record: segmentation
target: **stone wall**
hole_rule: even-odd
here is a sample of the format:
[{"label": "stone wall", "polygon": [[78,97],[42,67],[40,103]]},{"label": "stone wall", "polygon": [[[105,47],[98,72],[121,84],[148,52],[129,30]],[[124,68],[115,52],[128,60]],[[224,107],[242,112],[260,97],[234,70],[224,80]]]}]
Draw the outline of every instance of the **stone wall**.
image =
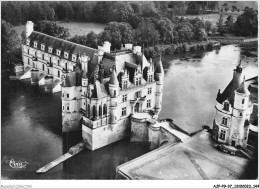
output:
[{"label": "stone wall", "polygon": [[94,129],[93,130],[84,125],[82,125],[82,133],[83,139],[88,149],[93,150],[100,148],[107,145],[125,138],[129,136],[130,130],[129,118],[125,118],[127,119],[122,119],[117,122],[117,124],[111,125],[110,124]]}]

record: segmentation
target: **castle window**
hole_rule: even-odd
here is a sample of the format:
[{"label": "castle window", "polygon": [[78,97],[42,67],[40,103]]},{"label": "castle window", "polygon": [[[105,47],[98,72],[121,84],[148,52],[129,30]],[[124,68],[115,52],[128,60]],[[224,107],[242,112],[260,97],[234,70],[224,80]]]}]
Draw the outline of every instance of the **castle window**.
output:
[{"label": "castle window", "polygon": [[65,52],[64,55],[64,56],[67,60],[69,55],[68,53],[69,52]]},{"label": "castle window", "polygon": [[57,49],[56,52],[57,56],[60,56],[61,52],[61,51]]},{"label": "castle window", "polygon": [[152,88],[148,88],[148,94],[151,94],[152,92]]},{"label": "castle window", "polygon": [[221,140],[225,140],[226,131],[225,130],[221,130],[220,134],[220,138]]},{"label": "castle window", "polygon": [[41,50],[44,51],[45,51],[45,45],[43,44],[41,44]]},{"label": "castle window", "polygon": [[52,53],[53,48],[51,47],[49,47],[48,50],[49,53]]},{"label": "castle window", "polygon": [[148,78],[148,82],[152,82],[153,81],[152,76],[153,75],[149,75]]},{"label": "castle window", "polygon": [[90,116],[90,112],[91,114],[90,109],[90,105],[88,103],[87,114],[89,118]]},{"label": "castle window", "polygon": [[69,98],[69,94],[67,94],[67,98]]},{"label": "castle window", "polygon": [[150,108],[151,106],[151,100],[147,100],[147,108]]},{"label": "castle window", "polygon": [[26,41],[26,45],[28,45],[29,47],[30,43],[30,39],[27,39]]},{"label": "castle window", "polygon": [[60,71],[58,71],[58,77],[60,77]]},{"label": "castle window", "polygon": [[102,116],[102,107],[103,106],[99,105],[99,116]]},{"label": "castle window", "polygon": [[107,107],[105,103],[103,106],[103,114],[106,115],[107,113]]},{"label": "castle window", "polygon": [[140,97],[140,91],[136,91],[138,92],[135,92],[135,97],[138,98]]},{"label": "castle window", "polygon": [[74,53],[72,56],[72,61],[76,61],[76,55]]},{"label": "castle window", "polygon": [[240,111],[240,116],[242,116],[243,115]]},{"label": "castle window", "polygon": [[126,89],[127,87],[127,81],[123,81],[123,89]]},{"label": "castle window", "polygon": [[93,115],[92,113],[93,117],[96,117],[97,113],[96,115],[96,106],[93,106]]},{"label": "castle window", "polygon": [[229,103],[227,102],[224,103],[224,108],[222,108],[226,111],[229,111]]},{"label": "castle window", "polygon": [[127,101],[127,94],[123,95],[122,101],[125,102]]},{"label": "castle window", "polygon": [[242,104],[244,104],[245,100],[246,99],[242,99]]},{"label": "castle window", "polygon": [[69,106],[67,106],[67,110],[69,110]]},{"label": "castle window", "polygon": [[44,72],[44,64],[42,64],[42,68]]},{"label": "castle window", "polygon": [[34,41],[34,48],[37,48],[38,42],[36,41]]},{"label": "castle window", "polygon": [[139,85],[141,85],[141,76],[139,79]]},{"label": "castle window", "polygon": [[44,60],[44,54],[42,54],[42,60]]},{"label": "castle window", "polygon": [[222,124],[226,126],[227,124],[227,120],[229,120],[225,117],[223,117],[222,122]]},{"label": "castle window", "polygon": [[138,83],[138,78],[136,78],[135,80],[135,84],[137,87]]},{"label": "castle window", "polygon": [[126,107],[122,108],[122,116],[125,116],[126,114]]}]

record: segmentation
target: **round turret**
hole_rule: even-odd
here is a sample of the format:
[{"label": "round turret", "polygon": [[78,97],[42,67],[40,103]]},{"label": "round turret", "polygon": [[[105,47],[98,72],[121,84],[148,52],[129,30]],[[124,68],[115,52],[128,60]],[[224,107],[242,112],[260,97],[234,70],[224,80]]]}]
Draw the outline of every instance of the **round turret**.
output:
[{"label": "round turret", "polygon": [[112,74],[111,74],[109,82],[109,86],[110,96],[113,97],[117,97],[119,93],[119,83],[117,78],[117,74],[116,73],[115,68],[113,68]]},{"label": "round turret", "polygon": [[234,108],[237,109],[244,110],[248,108],[249,104],[249,99],[250,93],[247,88],[245,82],[245,77],[243,81],[240,85],[236,90],[235,92],[234,103]]}]

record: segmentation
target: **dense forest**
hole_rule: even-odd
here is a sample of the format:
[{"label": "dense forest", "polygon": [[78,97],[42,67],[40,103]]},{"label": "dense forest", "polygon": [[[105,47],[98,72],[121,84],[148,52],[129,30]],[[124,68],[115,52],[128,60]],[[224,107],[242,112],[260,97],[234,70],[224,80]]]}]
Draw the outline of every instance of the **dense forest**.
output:
[{"label": "dense forest", "polygon": [[28,20],[36,21],[41,20],[56,20],[73,21],[96,22],[107,23],[113,21],[122,22],[126,22],[134,24],[134,20],[143,17],[148,17],[159,14],[169,18],[176,15],[195,14],[199,14],[206,13],[207,10],[218,10],[219,6],[217,1],[199,1],[195,2],[183,1],[167,1],[134,1],[130,2],[122,1],[97,1],[99,2],[91,1],[51,1],[7,1],[1,3],[2,20],[3,19],[14,25],[23,24]]},{"label": "dense forest", "polygon": [[[161,52],[160,45],[168,46],[164,50],[169,54],[175,52],[183,52],[190,43],[206,41],[208,36],[215,33],[222,35],[226,33],[231,33],[241,36],[256,36],[258,31],[258,12],[252,8],[246,7],[235,22],[231,14],[225,21],[223,15],[229,5],[225,3],[220,6],[218,1],[190,1],[177,2],[173,1],[167,2],[164,1],[126,2],[115,1],[81,2],[76,1],[72,2],[67,1],[65,2],[46,2],[42,1],[18,2],[11,1],[7,2],[1,2],[2,30],[2,56],[15,54],[10,52],[18,46],[18,39],[11,26],[25,24],[27,20],[32,20],[35,24],[35,30],[57,37],[95,48],[104,41],[110,41],[112,45],[112,50],[120,49],[123,43],[131,43],[145,47],[145,54],[149,57],[157,56]],[[96,34],[92,32],[86,35],[71,37],[68,29],[58,25],[56,21],[67,21],[98,22],[108,24],[100,34]],[[219,13],[219,21],[215,27],[210,21],[205,21],[198,18],[189,19],[177,15],[196,14],[202,14],[217,10]],[[21,39],[25,40],[25,34],[23,31]],[[232,8],[235,10],[233,3]]]}]

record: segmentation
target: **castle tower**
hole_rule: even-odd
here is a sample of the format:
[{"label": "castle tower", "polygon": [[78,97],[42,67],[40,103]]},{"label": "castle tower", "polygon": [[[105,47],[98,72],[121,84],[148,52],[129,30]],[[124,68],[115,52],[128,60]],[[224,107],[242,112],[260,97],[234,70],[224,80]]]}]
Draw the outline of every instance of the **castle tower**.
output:
[{"label": "castle tower", "polygon": [[87,73],[86,71],[82,71],[82,83],[81,81],[82,85],[82,89],[81,94],[82,99],[81,102],[82,100],[81,105],[81,107],[86,113],[87,109],[87,103],[86,98],[87,94],[88,80]]},{"label": "castle tower", "polygon": [[82,116],[80,115],[81,101],[82,96],[81,95],[81,81],[80,76],[82,75],[78,72],[80,71],[77,67],[75,72],[71,72],[67,74],[65,80],[63,81],[61,90],[62,92],[62,131],[64,132],[77,131],[81,130],[80,120]]},{"label": "castle tower", "polygon": [[83,53],[85,54],[81,55],[81,69],[87,73],[88,71],[88,65],[89,57],[85,55],[87,54]]},{"label": "castle tower", "polygon": [[247,119],[248,121],[252,112],[252,106],[250,106],[250,101],[249,99],[250,93],[247,88],[245,82],[245,77],[244,79],[238,88],[235,90],[234,103],[233,115],[231,125],[230,134],[228,139],[228,143],[231,145],[238,145],[242,146],[244,141],[244,137],[246,121]]},{"label": "castle tower", "polygon": [[124,89],[128,88],[129,74],[127,70],[125,69],[121,76],[121,78],[120,85],[122,89]]},{"label": "castle tower", "polygon": [[252,110],[253,106],[250,101],[250,94],[245,83],[245,77],[243,80],[243,69],[240,62],[236,68],[233,73],[233,78],[225,89],[222,94],[219,90],[216,100],[217,102],[215,107],[216,109],[216,115],[213,124],[213,139],[219,142],[228,144],[234,146],[246,146],[245,133],[248,133],[248,129],[250,117],[251,113],[252,115]]},{"label": "castle tower", "polygon": [[25,34],[26,32],[26,37],[27,39],[34,30],[34,23],[31,21],[27,21],[26,26]]},{"label": "castle tower", "polygon": [[117,98],[119,94],[119,84],[116,73],[115,68],[114,66],[112,73],[110,77],[109,84],[109,91],[111,99],[110,110],[110,121],[111,125],[114,124],[116,124],[118,119],[117,112]]},{"label": "castle tower", "polygon": [[160,59],[158,64],[159,64],[156,70],[156,89],[155,106],[155,112],[158,117],[159,112],[160,114],[162,103],[163,88],[164,72],[162,64],[161,57],[160,55]]}]

